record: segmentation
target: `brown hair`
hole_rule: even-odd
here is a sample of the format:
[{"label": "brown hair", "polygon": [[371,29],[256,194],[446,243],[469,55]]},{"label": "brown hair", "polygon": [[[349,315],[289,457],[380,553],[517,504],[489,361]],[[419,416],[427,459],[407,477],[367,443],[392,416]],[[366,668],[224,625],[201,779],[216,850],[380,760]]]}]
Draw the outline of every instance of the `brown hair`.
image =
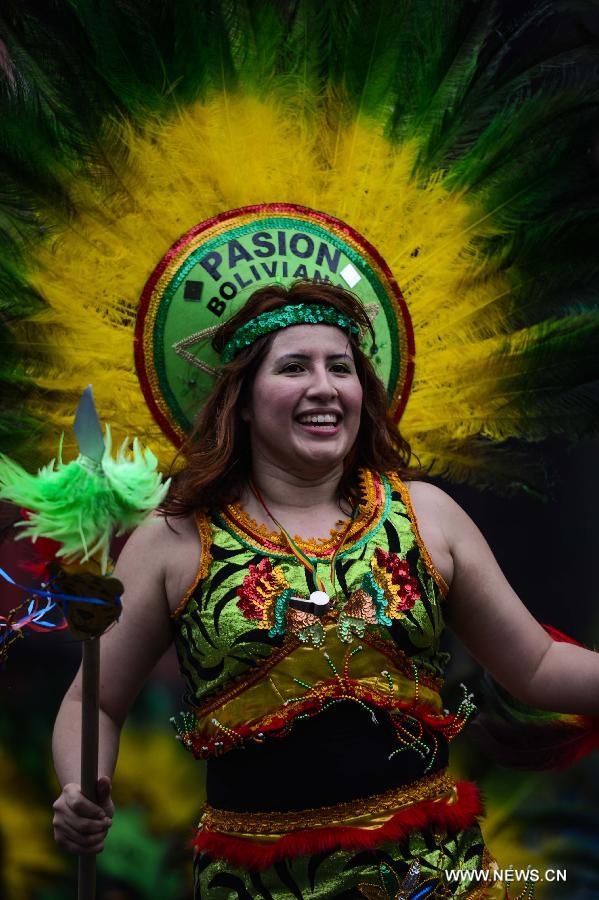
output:
[{"label": "brown hair", "polygon": [[[224,366],[205,405],[198,415],[194,428],[181,451],[186,459],[186,466],[175,475],[168,495],[160,509],[165,515],[184,516],[200,508],[213,509],[238,501],[250,473],[249,430],[241,415],[257,371],[272,343],[275,332],[258,338],[250,346],[243,348],[231,362]],[[411,468],[409,464],[412,454],[409,444],[399,433],[387,410],[386,390],[359,344],[359,338],[348,329],[348,338],[353,352],[356,372],[363,389],[363,401],[361,422],[356,442],[344,462],[344,471],[339,487],[339,498],[346,498],[352,506],[359,502],[358,468],[367,468],[381,473],[395,471],[402,477],[420,477],[425,473],[419,468]],[[358,324],[362,333],[369,332],[374,345],[374,333],[366,310],[355,296],[342,288],[327,284],[301,281],[288,288],[276,284],[256,290],[237,313],[219,328],[212,343],[219,353],[238,328],[261,313],[285,306],[303,303],[330,305]]]}]

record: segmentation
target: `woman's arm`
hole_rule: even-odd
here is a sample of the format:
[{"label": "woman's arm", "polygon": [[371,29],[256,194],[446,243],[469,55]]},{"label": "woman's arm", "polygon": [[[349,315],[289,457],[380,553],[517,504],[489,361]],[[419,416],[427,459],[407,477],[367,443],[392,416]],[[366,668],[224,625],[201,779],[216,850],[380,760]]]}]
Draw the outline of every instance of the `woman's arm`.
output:
[{"label": "woman's arm", "polygon": [[599,715],[599,653],[571,644],[554,641],[530,613],[508,583],[482,534],[466,513],[446,494],[430,484],[439,518],[453,561],[453,577],[446,603],[446,621],[473,655],[503,687],[519,700],[531,706],[556,712]]},{"label": "woman's arm", "polygon": [[171,631],[165,585],[168,554],[173,537],[164,520],[156,518],[139,528],[131,535],[120,556],[114,573],[124,585],[122,614],[118,622],[100,639],[100,695],[98,783],[98,804],[94,804],[82,796],[80,789],[81,699],[81,668],[66,694],[56,720],[53,738],[53,751],[56,773],[63,790],[54,807],[54,828],[56,841],[67,850],[78,853],[99,853],[112,818],[113,807],[110,795],[110,779],[115,767],[121,730],[130,707],[150,672],[171,643]]}]

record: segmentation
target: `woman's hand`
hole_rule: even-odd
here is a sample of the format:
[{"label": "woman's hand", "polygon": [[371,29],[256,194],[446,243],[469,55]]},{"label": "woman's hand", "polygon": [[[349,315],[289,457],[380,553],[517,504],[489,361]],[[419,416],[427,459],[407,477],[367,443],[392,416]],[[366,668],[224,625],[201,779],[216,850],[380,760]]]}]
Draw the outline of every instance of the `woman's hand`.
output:
[{"label": "woman's hand", "polygon": [[107,833],[112,823],[114,808],[111,796],[111,779],[107,776],[101,776],[97,782],[97,804],[84,797],[78,784],[70,783],[65,785],[61,794],[53,805],[54,812],[53,823],[55,841],[63,848],[75,854],[96,854],[102,851]]}]

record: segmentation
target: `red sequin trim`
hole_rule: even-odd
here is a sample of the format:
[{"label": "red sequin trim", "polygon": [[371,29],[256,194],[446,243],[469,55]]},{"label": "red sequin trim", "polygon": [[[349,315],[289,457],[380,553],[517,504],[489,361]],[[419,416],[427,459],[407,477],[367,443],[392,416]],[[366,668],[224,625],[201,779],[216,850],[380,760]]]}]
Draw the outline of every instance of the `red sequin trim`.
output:
[{"label": "red sequin trim", "polygon": [[289,586],[279,566],[274,568],[267,558],[263,558],[257,565],[249,564],[249,573],[244,577],[242,585],[236,591],[238,598],[237,605],[246,619],[259,621],[259,628],[271,628],[274,623],[274,607],[277,598]]},{"label": "red sequin trim", "polygon": [[384,579],[384,583],[380,585],[385,592],[389,603],[386,613],[389,617],[394,618],[401,611],[412,609],[417,601],[421,599],[421,595],[416,578],[410,574],[410,567],[406,560],[393,553],[387,552],[380,548],[376,548],[375,553],[376,566],[372,568],[377,576],[376,568],[390,576]]}]

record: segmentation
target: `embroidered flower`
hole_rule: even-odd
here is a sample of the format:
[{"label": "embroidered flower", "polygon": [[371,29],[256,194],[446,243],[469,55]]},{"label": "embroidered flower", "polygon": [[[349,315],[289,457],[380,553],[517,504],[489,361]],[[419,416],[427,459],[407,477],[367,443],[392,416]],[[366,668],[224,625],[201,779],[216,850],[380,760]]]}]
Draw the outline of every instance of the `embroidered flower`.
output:
[{"label": "embroidered flower", "polygon": [[[411,864],[404,878],[387,863],[379,863],[379,884],[359,883],[357,887],[361,894],[368,900],[417,900],[422,900],[426,897],[442,896],[435,891],[441,886],[441,879],[427,873],[428,867],[426,863],[421,872],[421,857],[417,858]],[[444,893],[443,896],[449,896]]]},{"label": "embroidered flower", "polygon": [[249,564],[249,573],[244,577],[242,586],[237,589],[238,600],[237,605],[246,619],[258,621],[258,628],[269,629],[273,628],[284,619],[285,610],[281,608],[285,604],[277,601],[288,601],[289,585],[280,566],[273,567],[268,558],[263,558],[257,565]]},{"label": "embroidered flower", "polygon": [[351,594],[344,606],[344,613],[352,617],[361,619],[370,624],[375,624],[377,620],[376,608],[372,597],[364,589],[358,589]]},{"label": "embroidered flower", "polygon": [[324,642],[324,630],[318,616],[310,612],[297,610],[292,607],[288,607],[286,614],[286,623],[288,632],[295,635],[302,643],[309,643],[318,648]]},{"label": "embroidered flower", "polygon": [[418,599],[422,599],[417,579],[410,572],[410,567],[406,560],[394,553],[389,553],[378,547],[371,562],[371,567],[374,578],[381,589],[387,602],[385,613],[391,619],[403,618],[403,611],[412,609]]},{"label": "embroidered flower", "polygon": [[367,624],[376,624],[378,620],[377,615],[377,607],[370,593],[360,588],[352,593],[345,603],[338,619],[337,630],[339,639],[345,643],[351,643],[354,636],[362,638],[365,632]]}]

